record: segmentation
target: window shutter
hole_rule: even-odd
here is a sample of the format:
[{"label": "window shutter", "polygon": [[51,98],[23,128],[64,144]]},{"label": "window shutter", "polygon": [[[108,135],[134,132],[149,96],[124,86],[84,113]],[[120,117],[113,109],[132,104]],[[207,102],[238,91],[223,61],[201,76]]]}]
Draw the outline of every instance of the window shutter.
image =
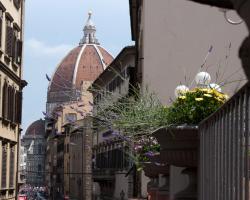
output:
[{"label": "window shutter", "polygon": [[16,63],[21,64],[22,58],[22,48],[23,44],[21,40],[17,40],[17,54]]},{"label": "window shutter", "polygon": [[[2,23],[3,21],[1,15],[0,17],[0,46],[2,46]],[[0,12],[1,12],[1,11],[0,10]]]},{"label": "window shutter", "polygon": [[16,35],[15,35],[13,30],[12,43],[12,55],[13,61],[17,61],[16,60],[17,55],[16,57],[17,52],[16,50],[17,44],[16,46],[17,40]]},{"label": "window shutter", "polygon": [[12,101],[11,104],[11,121],[14,122],[15,122],[15,111],[16,113],[15,108],[15,90],[13,86],[11,92],[11,97]]},{"label": "window shutter", "polygon": [[10,149],[10,153],[9,168],[9,187],[12,188],[14,187],[14,174],[15,170],[14,172],[15,168],[15,147],[13,144]]},{"label": "window shutter", "polygon": [[17,102],[16,111],[16,121],[17,123],[21,123],[22,113],[22,106],[21,108],[22,104],[22,93],[21,91],[17,91],[16,94],[17,95],[16,98],[16,104]]},{"label": "window shutter", "polygon": [[11,93],[11,86],[8,86],[8,103],[7,101],[8,109],[8,114],[7,119],[11,121],[11,106],[12,102]]},{"label": "window shutter", "polygon": [[12,40],[13,36],[13,29],[9,26],[7,26],[6,35],[7,33],[6,38],[6,51],[7,55],[11,57],[12,55],[12,46],[13,38]]},{"label": "window shutter", "polygon": [[14,120],[15,123],[19,123],[17,121],[17,116],[18,112],[17,114],[18,110],[18,98],[17,94],[19,93],[15,92],[15,102],[14,100],[15,107]]},{"label": "window shutter", "polygon": [[8,99],[8,95],[7,84],[5,81],[3,88],[2,104],[2,114],[3,118],[7,119],[7,115],[8,109],[7,105]]}]

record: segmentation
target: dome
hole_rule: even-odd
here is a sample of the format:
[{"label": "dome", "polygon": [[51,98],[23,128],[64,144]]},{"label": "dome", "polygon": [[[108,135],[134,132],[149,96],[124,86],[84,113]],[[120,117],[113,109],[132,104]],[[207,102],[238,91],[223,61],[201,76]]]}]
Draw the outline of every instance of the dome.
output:
[{"label": "dome", "polygon": [[39,120],[38,120],[32,123],[28,128],[25,133],[26,136],[32,136],[39,135],[44,136],[45,134],[45,121],[41,119]]},{"label": "dome", "polygon": [[96,28],[94,24],[91,19],[92,12],[89,12],[89,17],[83,30],[84,32],[84,36],[81,40],[78,46],[73,49],[63,58],[61,62],[56,69],[51,79],[50,84],[48,89],[47,102],[51,104],[54,103],[66,102],[74,100],[78,93],[81,89],[84,82],[93,82],[104,70],[113,60],[113,58],[110,53],[103,48],[99,43],[95,36]]}]

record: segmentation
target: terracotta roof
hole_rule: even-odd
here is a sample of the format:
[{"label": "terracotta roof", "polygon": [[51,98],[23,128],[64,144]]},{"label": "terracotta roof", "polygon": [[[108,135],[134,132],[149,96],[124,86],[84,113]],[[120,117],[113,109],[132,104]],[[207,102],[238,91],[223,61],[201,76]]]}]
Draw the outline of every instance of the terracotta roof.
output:
[{"label": "terracotta roof", "polygon": [[30,125],[26,131],[25,135],[45,135],[45,121],[41,119],[39,120],[38,120],[34,122]]},{"label": "terracotta roof", "polygon": [[67,89],[72,87],[72,78],[73,80],[74,69],[78,55],[81,49],[81,47],[76,47],[68,53],[66,57],[64,57],[64,58],[57,68],[52,78],[51,84],[50,87],[50,91],[59,91]]},{"label": "terracotta roof", "polygon": [[96,44],[83,44],[71,50],[58,66],[52,78],[48,91],[48,102],[53,102],[52,97],[54,93],[60,93],[63,95],[56,95],[58,96],[62,96],[68,91],[75,89],[80,89],[82,81],[94,81],[103,71],[113,60],[113,57],[102,47]]}]

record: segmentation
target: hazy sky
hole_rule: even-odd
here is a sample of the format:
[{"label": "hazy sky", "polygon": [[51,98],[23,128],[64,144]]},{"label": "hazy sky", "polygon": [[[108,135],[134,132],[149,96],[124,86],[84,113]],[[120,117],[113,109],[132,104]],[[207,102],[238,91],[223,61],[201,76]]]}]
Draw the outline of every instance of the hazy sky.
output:
[{"label": "hazy sky", "polygon": [[82,30],[87,19],[89,10],[93,11],[93,20],[97,28],[96,36],[103,47],[104,47],[115,57],[123,47],[132,44],[131,39],[128,0],[41,0],[26,0],[25,21],[24,59],[24,79],[28,82],[28,86],[24,88],[23,115],[23,125],[24,133],[27,127],[34,121],[44,117],[41,111],[45,111],[46,101],[46,97],[48,82],[45,77],[46,73],[51,75],[62,58],[66,55],[69,50],[78,45],[79,42],[83,35]]}]

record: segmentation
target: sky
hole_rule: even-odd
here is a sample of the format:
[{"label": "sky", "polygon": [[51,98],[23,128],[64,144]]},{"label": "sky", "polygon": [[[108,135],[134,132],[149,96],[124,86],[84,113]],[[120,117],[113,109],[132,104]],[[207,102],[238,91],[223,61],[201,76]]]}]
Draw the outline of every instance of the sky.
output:
[{"label": "sky", "polygon": [[131,38],[128,0],[41,0],[26,0],[25,5],[24,54],[24,59],[23,70],[24,78],[29,84],[24,88],[23,107],[23,123],[22,121],[23,135],[29,125],[36,120],[44,117],[42,112],[46,110],[46,102],[47,88],[49,83],[46,78],[46,74],[51,76],[58,64],[63,58],[73,47],[77,46],[80,40],[83,36],[83,28],[88,16],[88,12],[90,9],[93,13],[92,19],[95,24],[97,29],[96,36],[103,47],[107,50],[115,57],[124,46],[133,44]]}]

